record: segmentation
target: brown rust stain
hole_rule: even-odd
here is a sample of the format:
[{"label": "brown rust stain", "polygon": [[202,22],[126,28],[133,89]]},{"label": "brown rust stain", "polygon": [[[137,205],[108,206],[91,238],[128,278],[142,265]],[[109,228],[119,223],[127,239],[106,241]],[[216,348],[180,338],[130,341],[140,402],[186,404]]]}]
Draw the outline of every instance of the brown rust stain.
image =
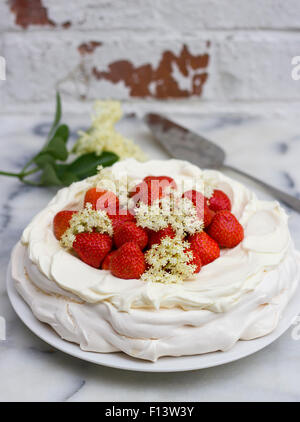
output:
[{"label": "brown rust stain", "polygon": [[55,26],[55,23],[49,19],[47,9],[43,5],[41,0],[9,0],[10,7],[11,11],[15,14],[15,23],[21,27],[26,28],[30,25],[46,25]]},{"label": "brown rust stain", "polygon": [[90,42],[82,43],[82,44],[78,46],[78,50],[81,55],[89,54],[93,53],[96,48],[102,45],[102,43],[97,41],[88,41]]},{"label": "brown rust stain", "polygon": [[[15,15],[15,23],[25,29],[31,25],[40,25],[56,27],[56,23],[48,18],[48,13],[47,8],[43,6],[42,0],[8,0],[8,2],[10,9]],[[70,27],[72,22],[67,21],[63,23],[62,22],[61,27],[66,29]]]},{"label": "brown rust stain", "polygon": [[67,21],[63,23],[62,24],[61,26],[65,29],[67,29],[72,25],[71,21]]},{"label": "brown rust stain", "polygon": [[[205,71],[209,62],[209,56],[207,53],[200,55],[194,55],[190,53],[187,46],[183,45],[180,53],[177,57],[172,51],[164,51],[157,67],[155,69],[151,64],[147,63],[136,67],[128,60],[121,60],[110,63],[108,67],[108,71],[102,71],[94,67],[92,71],[94,76],[100,80],[107,80],[115,84],[121,81],[129,88],[130,97],[150,97],[159,99],[174,98],[186,98],[195,95],[200,96],[204,85],[208,77],[208,73]],[[176,66],[182,76],[190,79],[190,85],[189,89],[182,89],[173,74],[173,67]]]}]

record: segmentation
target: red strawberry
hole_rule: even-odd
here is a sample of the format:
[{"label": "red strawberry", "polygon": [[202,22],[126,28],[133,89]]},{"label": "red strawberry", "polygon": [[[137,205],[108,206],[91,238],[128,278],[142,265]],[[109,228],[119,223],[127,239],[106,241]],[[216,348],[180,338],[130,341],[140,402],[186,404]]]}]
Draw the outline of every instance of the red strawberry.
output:
[{"label": "red strawberry", "polygon": [[128,221],[123,224],[115,231],[114,236],[114,241],[117,248],[121,247],[125,243],[130,242],[134,242],[139,246],[141,250],[145,248],[148,242],[148,236],[145,230],[134,223],[135,222]]},{"label": "red strawberry", "polygon": [[217,211],[226,210],[231,211],[231,202],[229,198],[223,191],[217,189],[213,191],[213,194],[209,200],[209,208],[214,211],[217,212]]},{"label": "red strawberry", "polygon": [[65,210],[66,211],[61,211],[56,214],[53,220],[53,228],[55,236],[58,240],[60,240],[65,231],[69,228],[69,223],[73,215],[77,211],[73,211]]},{"label": "red strawberry", "polygon": [[232,248],[239,244],[243,240],[244,236],[244,231],[242,226],[236,218],[229,210],[223,210],[216,213],[210,225],[207,230],[207,233],[222,247]]},{"label": "red strawberry", "polygon": [[135,187],[130,193],[130,197],[134,197],[135,203],[137,203],[141,201],[146,204],[151,205],[156,199],[160,199],[162,196],[162,189],[160,189],[158,181],[146,181],[148,182],[143,181],[142,182],[135,186]]},{"label": "red strawberry", "polygon": [[150,249],[154,244],[159,244],[164,237],[169,236],[167,237],[174,238],[176,234],[176,233],[173,228],[169,225],[169,226],[156,232],[151,230],[148,231],[149,240],[148,245]]},{"label": "red strawberry", "polygon": [[200,232],[202,233],[197,233],[189,237],[188,240],[190,242],[192,250],[198,253],[201,259],[202,265],[206,265],[216,259],[220,256],[220,249],[218,243],[213,239],[205,232]]},{"label": "red strawberry", "polygon": [[201,221],[203,219],[204,227],[208,227],[211,222],[214,215],[213,211],[209,209],[208,205],[207,204],[207,198],[201,193],[195,190],[189,190],[191,191],[187,191],[181,196],[190,199],[196,208],[198,217]]},{"label": "red strawberry", "polygon": [[205,202],[207,205],[207,198],[201,193],[195,190],[191,190],[184,192],[185,193],[181,196],[191,200],[195,206],[204,204]]},{"label": "red strawberry", "polygon": [[210,225],[215,214],[214,210],[213,212],[205,203],[204,210],[204,214],[203,218],[204,226],[205,228],[209,226]]},{"label": "red strawberry", "polygon": [[146,269],[146,265],[143,253],[135,242],[127,242],[122,245],[113,255],[111,259],[110,266],[111,273],[116,277],[124,279],[139,279]]},{"label": "red strawberry", "polygon": [[76,235],[76,238],[73,244],[73,248],[83,262],[93,267],[98,268],[100,267],[101,263],[105,257],[110,251],[112,247],[112,239],[107,234],[103,234],[95,232],[90,233],[81,233]]},{"label": "red strawberry", "polygon": [[110,264],[112,256],[116,253],[116,250],[109,252],[106,256],[102,262],[101,267],[104,270],[109,270],[110,268]]},{"label": "red strawberry", "polygon": [[118,210],[119,206],[119,200],[117,196],[113,192],[96,188],[91,188],[86,192],[84,200],[84,207],[88,203],[92,203],[92,208],[96,210],[96,209],[107,210],[112,214],[116,214]]},{"label": "red strawberry", "polygon": [[160,182],[163,189],[167,188],[168,187],[175,189],[177,189],[177,185],[173,178],[172,178],[168,176],[148,176],[143,179],[146,182],[153,181],[151,180],[156,180]]},{"label": "red strawberry", "polygon": [[131,214],[127,209],[126,214],[122,213],[116,215],[114,214],[111,215],[108,211],[108,215],[111,220],[114,232],[127,221],[135,221],[135,218],[133,214]]},{"label": "red strawberry", "polygon": [[202,265],[201,259],[199,254],[194,250],[190,248],[186,249],[187,250],[185,251],[192,252],[194,258],[189,261],[189,265],[195,265],[196,267],[194,271],[194,273],[199,273],[201,269]]},{"label": "red strawberry", "polygon": [[171,177],[165,176],[148,176],[143,179],[143,181],[136,186],[132,192],[130,192],[130,197],[134,196],[136,200],[136,203],[140,201],[144,202],[146,204],[151,205],[154,201],[163,197],[167,188],[169,187],[174,189],[178,188],[175,182]]}]

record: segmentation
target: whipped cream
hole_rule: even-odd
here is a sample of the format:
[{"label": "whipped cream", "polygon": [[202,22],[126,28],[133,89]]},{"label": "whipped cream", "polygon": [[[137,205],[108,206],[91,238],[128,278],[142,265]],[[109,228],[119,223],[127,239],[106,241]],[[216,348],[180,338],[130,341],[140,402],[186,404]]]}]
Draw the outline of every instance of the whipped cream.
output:
[{"label": "whipped cream", "polygon": [[181,284],[146,283],[140,280],[125,280],[116,278],[108,271],[92,268],[67,251],[63,250],[53,234],[52,223],[54,215],[62,209],[79,209],[82,205],[85,192],[93,184],[93,177],[60,190],[45,209],[36,216],[24,231],[23,235],[13,254],[13,276],[17,283],[17,288],[38,319],[48,323],[65,339],[79,343],[83,350],[106,352],[121,350],[130,355],[144,359],[154,360],[163,355],[182,355],[204,353],[217,350],[227,350],[239,339],[251,339],[268,333],[275,328],[282,311],[295,290],[299,277],[299,257],[295,251],[289,233],[286,214],[277,202],[261,201],[243,185],[216,171],[202,170],[188,162],[176,160],[154,160],[140,164],[131,158],[117,163],[111,169],[116,180],[125,174],[137,184],[147,175],[171,175],[179,187],[192,187],[195,179],[202,178],[213,181],[216,188],[223,190],[231,199],[233,212],[245,229],[245,238],[236,248],[223,250],[220,258],[202,268],[193,281],[187,281]]}]

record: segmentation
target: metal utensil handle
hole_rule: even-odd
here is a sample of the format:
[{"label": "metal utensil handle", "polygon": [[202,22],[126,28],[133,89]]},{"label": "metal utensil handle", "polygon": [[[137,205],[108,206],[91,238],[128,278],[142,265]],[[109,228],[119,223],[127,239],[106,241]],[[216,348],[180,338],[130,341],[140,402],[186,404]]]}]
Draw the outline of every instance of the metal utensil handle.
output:
[{"label": "metal utensil handle", "polygon": [[260,180],[255,177],[244,172],[229,165],[224,164],[222,167],[240,174],[241,175],[248,178],[253,181],[260,185],[267,190],[275,197],[285,203],[286,205],[300,213],[300,200],[295,197],[284,192]]}]

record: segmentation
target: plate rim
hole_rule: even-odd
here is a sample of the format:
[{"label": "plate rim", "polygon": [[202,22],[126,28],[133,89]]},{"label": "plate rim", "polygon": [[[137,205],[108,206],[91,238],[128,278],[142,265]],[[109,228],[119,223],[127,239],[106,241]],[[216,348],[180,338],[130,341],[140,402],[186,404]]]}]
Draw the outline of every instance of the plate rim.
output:
[{"label": "plate rim", "polygon": [[[197,355],[185,356],[175,356],[161,357],[155,362],[146,361],[129,356],[122,352],[104,353],[84,351],[76,344],[63,339],[47,324],[37,319],[33,313],[30,307],[21,296],[16,289],[14,280],[11,271],[11,259],[7,268],[6,279],[6,288],[9,300],[14,310],[19,318],[30,331],[42,340],[54,348],[73,357],[96,364],[117,369],[140,372],[166,373],[171,372],[182,372],[193,371],[227,364],[251,355],[265,348],[278,339],[283,333],[289,329],[300,310],[300,289],[298,284],[296,291],[284,310],[283,316],[274,331],[264,336],[251,340],[240,340],[228,351],[219,351]],[[163,366],[163,362],[174,362],[174,366]],[[239,353],[238,347],[242,351]],[[216,360],[217,357],[221,358]]]}]

